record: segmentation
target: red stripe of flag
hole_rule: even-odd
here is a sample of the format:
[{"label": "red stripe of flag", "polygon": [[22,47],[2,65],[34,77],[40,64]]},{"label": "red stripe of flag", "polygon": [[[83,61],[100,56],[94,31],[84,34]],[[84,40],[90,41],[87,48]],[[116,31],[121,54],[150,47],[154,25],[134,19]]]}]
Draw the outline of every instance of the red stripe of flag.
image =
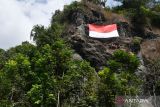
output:
[{"label": "red stripe of flag", "polygon": [[117,30],[117,25],[116,24],[108,25],[102,25],[104,26],[92,24],[88,24],[89,28],[89,31],[93,31],[103,33],[107,33],[111,32],[115,30]]}]

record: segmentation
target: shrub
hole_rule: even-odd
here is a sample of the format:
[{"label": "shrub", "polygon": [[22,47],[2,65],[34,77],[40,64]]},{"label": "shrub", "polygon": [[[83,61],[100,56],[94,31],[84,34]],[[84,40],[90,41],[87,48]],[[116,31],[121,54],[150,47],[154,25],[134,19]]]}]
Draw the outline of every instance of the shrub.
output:
[{"label": "shrub", "polygon": [[160,27],[160,14],[158,12],[160,11],[156,11],[160,8],[158,6],[155,10],[153,9],[149,9],[142,6],[141,9],[141,10],[145,16],[146,17],[148,17],[151,21],[151,23],[152,25]]},{"label": "shrub", "polygon": [[142,38],[140,37],[134,37],[133,40],[133,44],[136,45],[140,45],[142,40]]},{"label": "shrub", "polygon": [[70,21],[71,17],[71,14],[73,14],[73,12],[78,10],[79,11],[83,11],[83,4],[80,2],[75,1],[73,2],[69,5],[65,5],[64,7],[63,14],[63,19],[61,20]]},{"label": "shrub", "polygon": [[116,50],[118,51],[114,52],[113,56],[113,60],[115,60],[117,62],[121,63],[121,65],[119,69],[124,70],[126,70],[130,72],[134,72],[137,68],[139,65],[139,61],[137,57],[135,56],[137,55],[127,53],[127,52],[120,50]]},{"label": "shrub", "polygon": [[142,41],[142,38],[140,37],[134,37],[132,41],[132,43],[131,48],[133,52],[137,53],[140,49],[140,45]]},{"label": "shrub", "polygon": [[[108,105],[111,107],[113,106],[114,102],[114,97],[120,95],[120,96],[129,95],[135,95],[139,94],[140,90],[140,87],[142,83],[142,80],[137,76],[136,75],[134,71],[136,70],[139,65],[139,61],[136,57],[135,55],[132,55],[128,53],[121,50],[117,50],[113,55],[111,59],[109,59],[108,63],[107,61],[108,67],[106,67],[102,70],[98,72],[98,74],[101,79],[102,84],[101,82],[99,89],[99,94],[100,104],[107,105]],[[118,70],[119,72],[116,71]],[[104,100],[105,99],[107,100]]]}]

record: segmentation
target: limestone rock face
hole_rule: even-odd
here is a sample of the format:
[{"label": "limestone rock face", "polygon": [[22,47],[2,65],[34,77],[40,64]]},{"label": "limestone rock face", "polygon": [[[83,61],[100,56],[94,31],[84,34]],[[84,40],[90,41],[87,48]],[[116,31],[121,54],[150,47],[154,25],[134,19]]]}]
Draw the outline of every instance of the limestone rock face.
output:
[{"label": "limestone rock face", "polygon": [[[109,58],[110,58],[113,52],[118,49],[129,50],[129,44],[131,44],[132,40],[131,36],[133,35],[130,33],[131,29],[130,25],[126,22],[117,21],[118,29],[118,30],[120,37],[118,38],[100,39],[98,39],[92,38],[88,36],[89,34],[87,24],[90,23],[103,24],[108,23],[109,25],[109,21],[106,20],[108,19],[104,19],[104,15],[101,13],[97,11],[92,10],[91,9],[89,14],[87,14],[77,11],[73,12],[72,15],[73,18],[70,26],[73,28],[68,30],[66,39],[68,39],[71,44],[73,49],[84,59],[89,61],[91,64],[93,66],[98,69],[103,66],[105,66],[108,59]],[[112,24],[111,22],[110,24]]]},{"label": "limestone rock face", "polygon": [[[71,44],[72,47],[75,51],[78,54],[84,59],[90,62],[92,66],[98,69],[106,65],[107,60],[109,59],[114,51],[118,49],[124,50],[129,52],[134,50],[133,41],[133,37],[138,36],[138,37],[142,37],[144,42],[147,39],[155,39],[160,36],[160,34],[156,34],[151,28],[152,27],[144,28],[144,32],[139,33],[137,32],[138,27],[134,26],[134,24],[123,16],[119,15],[115,13],[107,13],[105,10],[98,6],[94,6],[93,4],[86,4],[84,9],[77,9],[71,12],[68,17],[69,21],[69,25],[66,29],[65,35],[63,35]],[[97,39],[89,37],[89,31],[87,25],[89,23],[102,25],[109,24],[113,24],[113,23],[117,24],[118,30],[120,37],[116,38],[102,39]],[[143,35],[140,34],[145,34]]]}]

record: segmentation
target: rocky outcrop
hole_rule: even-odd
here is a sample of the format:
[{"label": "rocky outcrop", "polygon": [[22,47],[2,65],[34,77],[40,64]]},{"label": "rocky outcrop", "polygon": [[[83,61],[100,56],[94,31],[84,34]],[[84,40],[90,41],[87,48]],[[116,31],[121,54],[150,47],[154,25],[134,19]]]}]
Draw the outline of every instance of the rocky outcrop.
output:
[{"label": "rocky outcrop", "polygon": [[148,62],[152,61],[156,61],[159,57],[160,59],[160,39],[155,39],[151,40],[148,40],[144,41],[141,45],[141,51],[143,56],[147,62],[150,61]]},{"label": "rocky outcrop", "polygon": [[[151,27],[144,28],[144,32],[140,33],[144,35],[140,35],[137,31],[138,28],[127,19],[122,16],[115,13],[109,12],[107,12],[103,9],[102,8],[91,3],[87,3],[89,4],[83,4],[83,9],[77,9],[68,14],[69,24],[66,26],[68,27],[65,32],[65,35],[63,35],[64,38],[68,40],[71,44],[72,47],[75,51],[78,54],[84,59],[90,62],[92,66],[98,69],[106,65],[108,58],[110,58],[113,52],[118,49],[129,51],[134,51],[135,46],[132,46],[133,42],[133,37],[135,36],[139,36],[143,38],[143,42],[147,39],[157,39],[160,35],[155,33],[154,32],[151,28]],[[97,39],[89,37],[87,24],[89,23],[99,24],[101,24],[99,25],[116,23],[118,27],[118,31],[120,36],[119,38],[101,39]]]},{"label": "rocky outcrop", "polygon": [[70,27],[67,30],[67,36],[63,37],[65,38],[71,43],[72,47],[75,51],[77,53],[84,59],[90,62],[92,66],[93,66],[98,69],[106,65],[108,58],[110,58],[113,52],[118,49],[122,49],[128,51],[130,50],[130,45],[132,41],[132,32],[131,34],[132,29],[129,23],[127,22],[123,22],[120,20],[115,20],[118,26],[118,30],[120,37],[118,38],[102,39],[98,39],[92,38],[88,36],[89,34],[87,25],[88,23],[105,24],[105,23],[112,24],[109,19],[108,21],[107,19],[103,13],[103,12],[92,9],[90,11],[89,9],[85,11],[89,12],[86,14],[85,12],[79,11],[78,10],[73,12],[74,13],[70,14],[72,18],[70,23]]}]

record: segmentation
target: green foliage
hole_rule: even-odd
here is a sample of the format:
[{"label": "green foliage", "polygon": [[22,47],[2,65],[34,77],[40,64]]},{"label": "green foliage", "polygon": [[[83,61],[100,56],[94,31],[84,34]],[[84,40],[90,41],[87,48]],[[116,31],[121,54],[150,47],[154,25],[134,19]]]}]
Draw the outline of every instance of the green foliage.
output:
[{"label": "green foliage", "polygon": [[78,11],[83,11],[84,10],[83,7],[84,7],[82,2],[79,2],[75,1],[73,2],[69,5],[65,5],[63,11],[64,12],[62,12],[58,10],[57,10],[53,16],[52,17],[52,21],[51,22],[52,24],[56,22],[57,23],[63,24],[72,22],[72,17],[71,16],[73,12]]},{"label": "green foliage", "polygon": [[39,107],[44,106],[42,107],[63,106],[74,106],[81,107],[96,106],[97,96],[97,92],[96,88],[97,82],[97,77],[94,69],[90,65],[90,64],[85,61],[77,61],[72,59],[72,51],[68,45],[61,37],[62,32],[64,27],[58,23],[53,23],[49,28],[45,28],[42,26],[35,26],[32,31],[31,36],[36,43],[36,46],[33,45],[27,42],[24,42],[20,45],[10,49],[5,53],[2,49],[1,53],[2,53],[0,57],[5,57],[4,52],[7,58],[4,62],[4,67],[3,65],[0,74],[0,80],[4,79],[0,84],[2,92],[0,100],[1,104],[6,104],[6,106],[13,105],[19,107],[26,107],[30,106]]},{"label": "green foliage", "polygon": [[[139,61],[136,57],[135,55],[132,55],[121,50],[119,50],[113,53],[112,59],[111,59],[106,63],[108,63],[108,67],[106,67],[102,70],[98,72],[98,74],[100,77],[102,82],[100,86],[99,93],[100,105],[108,105],[113,106],[114,104],[114,100],[115,96],[120,95],[136,95],[138,94],[140,90],[140,86],[142,82],[143,81],[139,79],[134,72],[136,72],[135,71],[139,65]],[[103,100],[106,99],[108,100]]]},{"label": "green foliage", "polygon": [[145,29],[143,29],[145,25],[151,24],[158,27],[160,27],[159,24],[160,26],[160,23],[159,6],[160,8],[159,4],[157,4],[155,0],[114,0],[116,1],[120,1],[122,4],[122,6],[118,6],[113,8],[114,11],[120,14],[122,14],[128,16],[131,20],[132,18],[132,21],[136,29],[140,31],[137,32],[142,32],[142,35],[144,30]]},{"label": "green foliage", "polygon": [[[96,87],[97,78],[94,69],[85,61],[78,61],[72,60],[71,55],[72,57],[72,51],[59,36],[51,45],[47,44],[41,45],[37,47],[32,45],[28,43],[24,43],[18,46],[7,51],[8,56],[8,60],[6,61],[4,66],[0,72],[0,80],[4,80],[0,82],[0,89],[2,93],[0,94],[1,98],[0,100],[1,104],[5,104],[9,106],[10,104],[23,107],[28,106],[32,106],[37,107],[44,106],[48,107],[52,106],[56,106],[59,101],[59,104],[65,106],[65,105],[80,106],[78,107],[85,106],[95,106],[97,101],[96,92],[97,92]],[[39,39],[39,35],[37,35],[37,39]],[[79,102],[77,102],[77,98],[79,98]],[[69,99],[75,99],[73,101]]]},{"label": "green foliage", "polygon": [[140,45],[142,40],[142,38],[140,37],[134,37],[133,40],[133,44],[136,45]]},{"label": "green foliage", "polygon": [[31,99],[32,103],[35,104],[39,105],[42,101],[43,99],[42,100],[43,96],[41,95],[44,95],[40,93],[42,93],[42,85],[38,85],[36,84],[32,86],[31,90],[27,92],[27,94]]},{"label": "green foliage", "polygon": [[142,38],[140,37],[134,37],[132,41],[132,46],[131,44],[132,51],[136,53],[140,51],[140,45],[142,41]]},{"label": "green foliage", "polygon": [[50,45],[55,42],[57,38],[58,40],[61,35],[63,30],[63,25],[57,23],[53,23],[51,27],[47,28],[46,28],[43,26],[38,25],[34,26],[34,27],[31,32],[31,36],[35,42],[36,42],[37,46],[42,46],[46,44],[49,44]]},{"label": "green foliage", "polygon": [[73,2],[69,5],[66,5],[64,8],[64,12],[68,12],[66,13],[71,12],[72,12],[72,11],[80,9],[82,5],[81,4],[80,2],[75,1]]},{"label": "green foliage", "polygon": [[160,11],[157,11],[156,6],[154,11],[154,9],[144,8],[146,7],[141,7],[141,11],[143,12],[144,16],[149,18],[151,20],[151,24],[155,26],[160,27],[159,24],[160,26],[160,14],[158,12]]},{"label": "green foliage", "polygon": [[0,104],[2,104],[2,102],[6,100],[6,101],[8,102],[10,101],[7,101],[9,99],[6,98],[9,98],[8,93],[10,93],[11,87],[11,81],[6,77],[6,73],[0,70],[0,93],[1,91],[0,96]]},{"label": "green foliage", "polygon": [[54,43],[52,50],[54,47],[53,53],[56,59],[56,68],[55,68],[57,72],[58,75],[62,75],[68,68],[68,63],[71,59],[71,57],[72,51],[65,45],[63,40],[59,40],[61,41],[56,41],[55,44]]},{"label": "green foliage", "polygon": [[[129,54],[121,50],[116,51],[113,55],[113,60],[117,61],[116,62],[117,65],[118,63],[118,66],[116,65],[118,68],[116,68],[122,70],[120,71],[125,71],[123,70],[130,72],[134,72],[136,70],[140,63],[136,56],[133,54]],[[111,64],[109,60],[108,66],[113,66],[112,63]]]},{"label": "green foliage", "polygon": [[[63,100],[69,104],[74,107],[74,106],[79,107],[86,107],[91,106],[95,107],[97,103],[96,89],[97,81],[98,83],[95,70],[91,67],[90,66],[86,61],[75,61],[77,62],[72,62],[68,71],[64,76],[62,81],[63,85],[62,92],[61,90],[64,99]],[[70,99],[74,99],[72,101],[68,100]]]},{"label": "green foliage", "polygon": [[7,58],[6,59],[6,54],[5,50],[1,49],[0,50],[0,71],[2,69]]},{"label": "green foliage", "polygon": [[[80,2],[75,1],[70,4],[70,5],[66,5],[66,6],[64,6],[64,10],[63,10],[64,15],[63,15],[64,20],[66,20],[66,21],[68,20],[69,22],[72,22],[72,18],[71,18],[72,16],[71,16],[73,12],[75,12],[75,11],[83,11],[83,7],[84,7],[83,4]],[[66,19],[67,19],[67,20]],[[69,20],[68,19],[69,19]]]}]

